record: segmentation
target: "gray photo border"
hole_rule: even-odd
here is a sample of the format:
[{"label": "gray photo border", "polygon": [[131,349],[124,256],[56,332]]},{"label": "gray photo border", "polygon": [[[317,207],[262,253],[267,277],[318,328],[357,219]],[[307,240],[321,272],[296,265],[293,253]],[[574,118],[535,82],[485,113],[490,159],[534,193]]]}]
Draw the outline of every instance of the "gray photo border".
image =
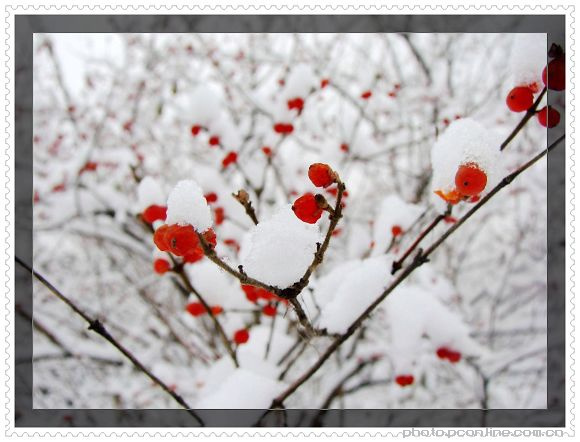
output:
[{"label": "gray photo border", "polygon": [[[15,227],[15,253],[26,262],[32,263],[32,72],[33,62],[32,33],[138,32],[413,32],[547,32],[549,42],[558,42],[565,48],[566,15],[298,15],[27,15],[15,14],[14,29],[15,103],[11,110],[15,126],[15,217],[18,221]],[[565,201],[565,149],[557,149],[548,156],[548,409],[541,410],[328,410],[322,424],[326,427],[565,427],[566,418],[565,259],[566,248]],[[193,427],[198,425],[185,410],[41,410],[32,408],[32,365],[24,363],[14,366],[15,410],[14,422],[17,428],[40,427]],[[251,427],[264,410],[197,410],[199,415],[219,427]],[[13,312],[15,327],[15,361],[26,361],[32,358],[32,324],[23,316]],[[307,427],[319,410],[272,411],[263,426],[272,427]],[[32,313],[32,283],[30,274],[15,266],[15,304],[18,309]],[[549,142],[561,134],[555,129],[548,132]]]}]

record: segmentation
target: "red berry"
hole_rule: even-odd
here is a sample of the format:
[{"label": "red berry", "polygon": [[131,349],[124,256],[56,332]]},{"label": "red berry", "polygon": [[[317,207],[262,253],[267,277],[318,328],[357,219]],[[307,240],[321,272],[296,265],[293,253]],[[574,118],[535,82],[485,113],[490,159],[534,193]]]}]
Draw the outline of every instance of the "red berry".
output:
[{"label": "red berry", "polygon": [[242,344],[246,343],[249,339],[249,333],[248,331],[244,329],[240,329],[235,332],[234,337],[234,342],[239,345]]},{"label": "red berry", "polygon": [[447,359],[452,363],[456,363],[460,361],[461,357],[461,353],[456,351],[450,350],[447,355]]},{"label": "red berry", "polygon": [[412,375],[399,375],[395,377],[395,382],[402,387],[413,384],[414,380],[414,376]]},{"label": "red berry", "polygon": [[521,112],[526,111],[533,105],[534,99],[532,90],[528,87],[519,86],[515,88],[510,91],[506,99],[506,103],[509,109],[514,112]]},{"label": "red berry", "polygon": [[304,101],[301,97],[297,97],[287,101],[287,105],[289,110],[295,109],[301,112],[304,106]]},{"label": "red berry", "polygon": [[443,124],[446,126],[448,126],[450,124],[450,120],[448,118],[444,118],[443,120]]},{"label": "red berry", "polygon": [[322,215],[323,211],[319,206],[314,195],[310,193],[307,193],[296,200],[293,205],[292,209],[298,218],[303,221],[310,224],[314,224],[319,220]]},{"label": "red berry", "polygon": [[436,351],[437,356],[441,359],[447,359],[449,354],[449,349],[446,347],[439,347]]},{"label": "red berry", "polygon": [[250,285],[246,285],[242,284],[241,287],[245,294],[247,299],[251,302],[256,303],[259,297],[259,294],[256,287]]},{"label": "red berry", "polygon": [[186,263],[190,263],[191,264],[199,261],[204,258],[204,253],[202,248],[200,247],[202,246],[197,246],[196,248],[190,251],[185,255],[183,257],[184,262]]},{"label": "red berry", "polygon": [[457,222],[457,218],[456,218],[452,216],[445,216],[444,218],[444,222],[449,223],[447,224],[452,224]]},{"label": "red berry", "polygon": [[548,106],[538,110],[537,117],[540,124],[545,127],[550,128],[554,127],[558,125],[560,121],[560,114],[557,110],[550,106]]},{"label": "red berry", "polygon": [[336,175],[334,171],[326,164],[320,163],[315,163],[309,166],[308,175],[312,183],[317,187],[327,187],[336,181]]},{"label": "red berry", "polygon": [[127,132],[132,132],[133,122],[132,120],[127,120],[123,125],[123,129]]},{"label": "red berry", "polygon": [[276,133],[282,134],[286,135],[292,133],[294,129],[293,125],[289,123],[276,123],[273,128]]},{"label": "red berry", "polygon": [[333,236],[338,236],[342,233],[342,229],[340,228],[336,228],[336,230],[335,228],[331,234]]},{"label": "red berry", "polygon": [[62,192],[66,190],[66,186],[65,183],[61,183],[54,186],[53,185],[52,191],[56,193],[58,192]]},{"label": "red berry", "polygon": [[485,189],[487,182],[487,175],[474,163],[466,163],[468,164],[461,165],[458,170],[455,177],[455,183],[457,191],[462,195],[467,196],[477,196]]},{"label": "red berry", "polygon": [[272,149],[270,147],[266,146],[265,146],[263,147],[262,148],[262,152],[268,157],[270,157],[272,154]]},{"label": "red berry", "polygon": [[90,171],[94,171],[97,169],[98,165],[98,163],[96,162],[90,161],[86,163],[85,164],[79,171],[79,175],[80,175],[85,172]]},{"label": "red berry", "polygon": [[237,153],[233,151],[231,151],[223,158],[222,162],[222,166],[225,168],[229,166],[231,164],[236,162],[237,160]]},{"label": "red berry", "polygon": [[161,275],[165,273],[171,269],[171,265],[167,260],[163,259],[156,259],[153,266],[155,272]]},{"label": "red berry", "polygon": [[402,234],[403,233],[403,229],[398,225],[394,225],[391,230],[393,238],[394,237],[396,237]]},{"label": "red berry", "polygon": [[225,208],[220,207],[216,208],[214,213],[215,217],[215,223],[216,225],[220,225],[224,222],[225,218],[225,214],[224,209]]},{"label": "red berry", "polygon": [[225,239],[223,241],[224,244],[233,248],[237,250],[235,251],[239,251],[240,250],[240,246],[238,242],[235,239],[229,238]]},{"label": "red berry", "polygon": [[180,226],[176,224],[176,228],[170,231],[166,234],[167,242],[170,252],[177,256],[185,256],[195,251],[199,244],[199,239],[195,230],[191,225]]},{"label": "red berry", "polygon": [[551,90],[560,91],[565,89],[565,61],[563,57],[559,57],[549,62],[547,66],[542,73],[542,79],[544,84]]},{"label": "red berry", "polygon": [[218,200],[218,196],[216,193],[212,192],[205,195],[205,198],[208,203],[213,203],[217,201]]},{"label": "red berry", "polygon": [[202,128],[200,125],[192,125],[191,130],[192,136],[197,136],[200,132]]},{"label": "red berry", "polygon": [[263,307],[262,312],[265,316],[269,316],[272,317],[276,315],[276,308],[274,305],[268,304]]},{"label": "red berry", "polygon": [[173,227],[174,226],[163,225],[156,230],[154,234],[154,242],[160,251],[169,251],[170,247],[169,248],[168,238],[167,236]]},{"label": "red berry", "polygon": [[392,98],[396,98],[397,95],[396,92],[392,91],[388,93],[388,96]]},{"label": "red berry", "polygon": [[370,98],[372,95],[372,91],[368,90],[361,94],[361,98],[366,100]]},{"label": "red berry", "polygon": [[216,316],[222,313],[223,311],[223,307],[218,305],[217,306],[213,306],[211,307],[211,311],[214,316]]},{"label": "red berry", "polygon": [[143,210],[142,217],[144,221],[150,224],[158,220],[164,221],[166,218],[167,207],[156,205],[152,205]]},{"label": "red berry", "polygon": [[215,135],[210,137],[208,142],[210,146],[216,146],[220,144],[220,140],[219,136],[215,136]]},{"label": "red berry", "polygon": [[342,143],[340,146],[340,150],[343,152],[348,153],[349,151],[349,145],[346,143]]},{"label": "red berry", "polygon": [[322,89],[329,85],[330,81],[329,79],[325,78],[321,80],[321,82],[320,86]]},{"label": "red berry", "polygon": [[202,315],[206,313],[206,310],[203,304],[199,302],[193,302],[188,304],[187,303],[186,309],[189,313],[195,317],[201,316]]}]

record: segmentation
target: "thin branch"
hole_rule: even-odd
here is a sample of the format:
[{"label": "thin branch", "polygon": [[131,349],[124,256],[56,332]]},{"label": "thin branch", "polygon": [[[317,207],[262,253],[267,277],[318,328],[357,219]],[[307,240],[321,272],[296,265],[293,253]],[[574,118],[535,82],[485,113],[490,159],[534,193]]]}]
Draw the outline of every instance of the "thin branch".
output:
[{"label": "thin branch", "polygon": [[541,101],[547,90],[545,86],[544,88],[530,109],[528,109],[522,119],[506,139],[501,145],[500,150],[503,151],[507,146],[515,137],[526,124],[536,113],[536,111]]},{"label": "thin branch", "polygon": [[134,366],[142,372],[167,393],[197,421],[203,427],[204,423],[201,419],[191,408],[182,397],[170,388],[160,379],[149,370],[128,350],[112,336],[101,322],[97,319],[92,318],[80,308],[70,299],[63,294],[41,275],[24,262],[16,255],[15,259],[18,264],[28,271],[45,286],[57,297],[71,308],[74,312],[85,320],[89,325],[88,329],[93,331],[98,334],[110,343],[132,362]]},{"label": "thin branch", "polygon": [[344,334],[336,338],[328,348],[310,368],[284,391],[273,400],[272,407],[278,407],[282,406],[284,400],[292,394],[313,375],[340,346],[350,337],[385,298],[409,276],[413,271],[424,263],[428,261],[428,257],[456,230],[496,194],[503,188],[509,184],[520,174],[529,168],[564,140],[564,134],[554,142],[545,150],[541,152],[512,173],[507,176],[489,193],[483,198],[424,252],[420,248],[411,264],[404,268],[402,272],[364,312],[352,323]]},{"label": "thin branch", "polygon": [[259,221],[258,220],[255,211],[249,198],[248,192],[242,189],[237,192],[237,194],[231,194],[244,208],[246,213],[250,218],[255,225],[257,225]]}]

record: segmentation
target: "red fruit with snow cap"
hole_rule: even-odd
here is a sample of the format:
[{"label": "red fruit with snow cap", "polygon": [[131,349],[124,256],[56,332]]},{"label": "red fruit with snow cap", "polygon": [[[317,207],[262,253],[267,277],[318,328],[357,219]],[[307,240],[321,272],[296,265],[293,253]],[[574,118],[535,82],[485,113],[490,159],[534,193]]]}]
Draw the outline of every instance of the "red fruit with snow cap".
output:
[{"label": "red fruit with snow cap", "polygon": [[455,184],[458,193],[464,196],[477,196],[485,189],[487,182],[487,176],[484,171],[479,168],[477,164],[473,163],[468,163],[462,165],[459,167],[455,177]]}]

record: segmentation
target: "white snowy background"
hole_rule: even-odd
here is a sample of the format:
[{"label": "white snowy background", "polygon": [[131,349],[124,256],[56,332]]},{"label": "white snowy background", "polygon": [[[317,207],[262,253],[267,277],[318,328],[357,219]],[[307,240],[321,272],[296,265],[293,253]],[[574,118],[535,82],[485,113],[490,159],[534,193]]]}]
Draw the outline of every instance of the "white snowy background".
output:
[{"label": "white snowy background", "polygon": [[[263,282],[283,287],[300,279],[329,223],[326,215],[314,227],[297,220],[289,206],[301,194],[316,191],[306,176],[310,163],[325,162],[338,172],[347,189],[346,208],[323,262],[298,299],[315,327],[341,334],[392,280],[391,265],[444,205],[433,192],[431,150],[453,121],[470,118],[483,127],[482,137],[497,148],[523,116],[507,110],[505,97],[521,78],[538,78],[545,63],[546,47],[536,35],[515,44],[510,34],[204,34],[49,34],[36,34],[34,62],[34,268],[96,318],[154,373],[197,408],[264,408],[317,360],[332,338],[300,336],[293,309],[280,303],[275,320],[247,299],[238,281],[206,259],[185,267],[192,284],[211,304],[224,307],[219,319],[229,338],[240,328],[249,328],[250,340],[236,349],[241,368],[235,368],[206,316],[194,317],[184,310],[193,295],[179,291],[170,272],[161,276],[153,272],[153,260],[161,255],[136,215],[151,203],[163,204],[179,180],[194,180],[205,194],[215,193],[218,200],[210,204],[212,220],[197,212],[203,226],[214,223],[218,256]],[[288,408],[502,408],[544,408],[546,404],[546,163],[544,159],[516,180],[448,239],[432,258],[389,296],[361,327],[313,377],[284,402]],[[34,284],[34,408],[174,408],[173,400],[138,371],[39,283]],[[505,151],[492,157],[497,180],[545,148],[546,131],[533,118]],[[260,222],[256,228],[231,193],[247,189]],[[436,356],[441,345],[461,352],[462,360],[453,364]],[[294,131],[284,138],[272,129],[275,122],[293,123]],[[296,96],[304,99],[304,111],[289,110],[285,103]],[[393,380],[400,374],[413,374],[415,383],[403,388]],[[442,223],[424,241],[428,245],[452,224]],[[237,163],[222,168],[222,160],[230,150],[238,153]],[[396,225],[404,231],[393,248],[392,228]],[[471,205],[456,205],[452,216],[459,218]],[[434,161],[444,165],[455,160],[439,153]],[[219,136],[222,146],[210,147],[209,136]],[[193,124],[209,129],[192,137]],[[223,223],[215,224],[216,208],[224,214]],[[140,189],[135,177],[150,177]],[[271,163],[261,148],[272,149]],[[450,144],[470,141],[455,136]]]}]

